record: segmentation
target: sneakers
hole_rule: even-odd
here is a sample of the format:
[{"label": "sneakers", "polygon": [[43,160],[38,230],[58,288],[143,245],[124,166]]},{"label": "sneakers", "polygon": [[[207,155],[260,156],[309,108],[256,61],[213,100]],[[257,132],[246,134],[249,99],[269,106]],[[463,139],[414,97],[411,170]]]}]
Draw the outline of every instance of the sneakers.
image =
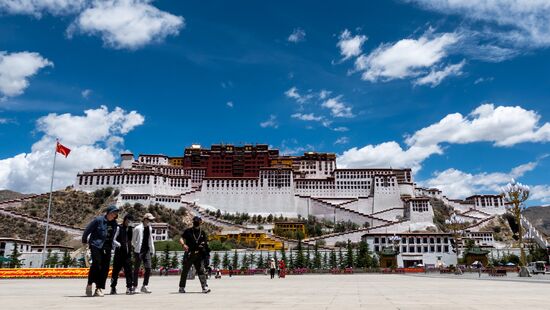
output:
[{"label": "sneakers", "polygon": [[211,290],[207,287],[209,286],[206,286],[202,289],[202,293],[206,293],[204,294],[211,292]]},{"label": "sneakers", "polygon": [[87,285],[86,288],[85,292],[87,297],[91,297],[93,296],[92,289],[92,285]]},{"label": "sneakers", "polygon": [[179,289],[179,293],[186,293],[185,290],[185,288],[184,287],[180,287]]},{"label": "sneakers", "polygon": [[115,287],[112,287],[110,293],[110,295],[117,295],[117,291]]},{"label": "sneakers", "polygon": [[134,290],[131,288],[127,288],[126,291],[126,295],[130,295],[134,294]]},{"label": "sneakers", "polygon": [[102,289],[98,288],[96,288],[94,295],[96,297],[104,297],[104,294]]},{"label": "sneakers", "polygon": [[147,286],[142,286],[141,288],[141,292],[144,293],[148,294],[152,293],[148,288]]}]

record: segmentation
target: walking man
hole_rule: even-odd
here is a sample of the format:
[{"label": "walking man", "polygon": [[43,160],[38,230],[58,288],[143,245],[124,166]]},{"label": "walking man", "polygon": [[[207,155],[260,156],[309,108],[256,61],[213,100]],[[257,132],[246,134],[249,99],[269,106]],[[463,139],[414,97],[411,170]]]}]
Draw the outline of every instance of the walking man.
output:
[{"label": "walking man", "polygon": [[151,265],[152,255],[155,255],[155,251],[150,222],[156,218],[150,213],[145,213],[142,223],[135,227],[132,234],[132,245],[134,249],[134,263],[133,290],[134,293],[138,285],[139,270],[143,262],[144,270],[145,268],[144,275],[143,284],[140,292],[149,294],[151,292],[148,287],[149,283],[149,279],[151,272]]},{"label": "walking man", "polygon": [[132,245],[131,246],[132,236],[132,228],[129,223],[134,219],[128,213],[124,218],[122,223],[119,227],[119,232],[116,241],[121,245],[115,250],[111,282],[111,290],[110,294],[113,295],[117,294],[116,288],[120,271],[123,269],[126,282],[126,294],[133,294],[133,273],[131,265]]},{"label": "walking man", "polygon": [[93,296],[102,297],[104,296],[105,283],[108,276],[112,248],[117,246],[118,243],[115,239],[118,232],[118,226],[116,222],[119,209],[115,206],[109,206],[106,210],[106,214],[96,217],[89,223],[84,232],[82,238],[82,242],[89,245],[91,253],[92,263],[90,267],[86,289],[86,296],[92,297],[92,284],[96,283],[96,288]]},{"label": "walking man", "polygon": [[203,293],[208,293],[211,291],[208,287],[205,272],[204,260],[210,251],[208,245],[208,239],[206,234],[200,226],[203,220],[198,216],[193,217],[193,227],[185,230],[181,235],[180,242],[185,252],[181,275],[179,285],[179,293],[185,293],[186,282],[189,271],[192,265],[197,272],[201,285]]},{"label": "walking man", "polygon": [[276,267],[275,259],[273,258],[272,257],[269,264],[270,270],[270,278],[273,279],[274,279],[275,275]]}]

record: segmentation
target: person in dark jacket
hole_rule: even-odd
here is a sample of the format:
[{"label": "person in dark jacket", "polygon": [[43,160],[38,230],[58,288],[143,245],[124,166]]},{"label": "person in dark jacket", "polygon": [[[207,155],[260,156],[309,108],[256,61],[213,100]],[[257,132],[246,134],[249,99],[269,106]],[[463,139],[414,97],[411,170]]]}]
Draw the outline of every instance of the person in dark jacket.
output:
[{"label": "person in dark jacket", "polygon": [[126,282],[126,294],[129,295],[134,293],[133,286],[133,272],[131,264],[132,244],[131,246],[132,234],[132,228],[129,223],[133,220],[132,215],[128,214],[124,218],[122,223],[119,227],[119,232],[116,241],[121,244],[115,251],[113,262],[113,267],[111,281],[111,290],[110,294],[114,295],[117,294],[116,288],[120,271],[123,269]]},{"label": "person in dark jacket", "polygon": [[88,276],[88,281],[86,289],[86,295],[92,297],[92,284],[96,284],[96,289],[93,296],[104,297],[103,291],[108,274],[112,249],[117,247],[118,243],[116,240],[118,231],[118,226],[116,221],[119,209],[115,206],[109,206],[106,210],[106,214],[96,217],[89,223],[84,232],[82,238],[82,242],[89,245],[92,261]]},{"label": "person in dark jacket", "polygon": [[208,245],[208,239],[207,235],[200,226],[202,219],[198,216],[193,217],[193,227],[185,230],[181,235],[180,242],[185,252],[181,275],[179,285],[179,293],[185,293],[186,282],[189,271],[192,265],[197,272],[202,288],[202,293],[208,293],[212,290],[208,288],[204,264],[206,259],[210,252]]}]

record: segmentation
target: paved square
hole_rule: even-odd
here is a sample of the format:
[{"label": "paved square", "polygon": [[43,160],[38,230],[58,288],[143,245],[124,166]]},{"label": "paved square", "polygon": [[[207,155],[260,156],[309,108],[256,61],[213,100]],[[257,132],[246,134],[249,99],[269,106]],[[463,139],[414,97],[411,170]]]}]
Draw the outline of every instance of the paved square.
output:
[{"label": "paved square", "polygon": [[[85,279],[4,280],[0,280],[0,308],[5,309],[262,309],[354,309],[358,308],[383,309],[550,309],[549,297],[550,283],[545,277],[524,281],[512,276],[498,280],[479,280],[472,276],[457,278],[452,276],[442,277],[437,276],[433,277],[402,275],[358,274],[354,275],[303,275],[271,280],[264,276],[243,276],[210,281],[211,293],[206,295],[201,293],[198,279],[189,281],[187,294],[177,294],[178,278],[174,276],[164,277],[152,276],[150,288],[154,292],[149,295],[142,294],[130,296],[123,295],[88,298],[84,296]],[[120,291],[124,291],[124,286],[119,286]]]}]

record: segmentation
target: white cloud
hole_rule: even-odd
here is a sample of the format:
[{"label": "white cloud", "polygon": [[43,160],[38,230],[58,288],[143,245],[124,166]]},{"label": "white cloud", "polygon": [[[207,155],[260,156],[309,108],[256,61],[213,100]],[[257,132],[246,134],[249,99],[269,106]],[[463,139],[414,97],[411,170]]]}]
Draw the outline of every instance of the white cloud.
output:
[{"label": "white cloud", "polygon": [[297,28],[293,30],[293,31],[289,36],[287,40],[290,42],[295,43],[301,42],[305,40],[306,34],[306,33],[303,29],[299,28]]},{"label": "white cloud", "polygon": [[2,95],[10,97],[22,94],[29,85],[29,78],[35,75],[39,70],[48,66],[53,66],[53,63],[47,59],[43,58],[40,54],[31,52],[24,52],[8,53],[4,51],[0,51],[0,92]]},{"label": "white cloud", "polygon": [[383,44],[368,55],[361,55],[356,59],[355,66],[358,71],[363,71],[362,78],[368,81],[375,82],[380,80],[385,81],[410,77],[415,77],[424,73],[426,68],[429,68],[438,63],[447,56],[447,49],[458,41],[458,35],[451,33],[447,33],[434,35],[429,31],[418,39],[403,39],[393,44]]},{"label": "white cloud", "polygon": [[86,0],[0,0],[0,10],[12,14],[32,15],[36,17],[41,17],[45,12],[53,15],[66,15],[76,13],[83,9],[85,5],[88,1]]},{"label": "white cloud", "polygon": [[350,140],[349,137],[343,136],[344,137],[339,137],[334,143],[334,145],[343,144],[348,144]]},{"label": "white cloud", "polygon": [[290,116],[293,118],[298,119],[304,121],[323,121],[325,117],[316,115],[314,113],[310,113],[306,114],[302,113],[295,113]]},{"label": "white cloud", "polygon": [[278,125],[277,118],[275,115],[271,114],[269,117],[269,119],[260,123],[260,126],[263,128],[278,128]]},{"label": "white cloud", "polygon": [[412,83],[415,85],[430,85],[432,88],[438,85],[446,78],[450,76],[457,76],[462,74],[462,69],[466,61],[462,61],[462,62],[455,64],[447,66],[441,70],[436,70],[432,69],[430,73],[427,75],[419,78]]},{"label": "white cloud", "polygon": [[92,90],[88,89],[86,89],[82,91],[81,94],[83,98],[88,99],[89,99],[90,95],[92,94]]},{"label": "white cloud", "polygon": [[444,14],[455,14],[460,15],[466,19],[485,23],[478,31],[484,35],[498,40],[500,45],[522,48],[529,48],[546,47],[550,46],[550,6],[550,2],[546,0],[530,0],[526,1],[510,0],[471,1],[449,0],[406,0],[417,3],[422,7],[440,12]]},{"label": "white cloud", "polygon": [[342,101],[342,97],[341,95],[336,97],[330,98],[325,101],[320,105],[325,108],[330,109],[331,113],[332,116],[337,117],[346,118],[350,118],[354,117],[354,115],[352,111],[352,108]]},{"label": "white cloud", "polygon": [[518,107],[500,106],[496,107],[492,104],[483,104],[477,108],[465,118],[459,113],[449,114],[437,123],[421,129],[405,139],[407,148],[402,148],[398,142],[390,141],[375,145],[367,145],[361,148],[354,147],[344,152],[338,159],[338,164],[347,167],[384,167],[391,166],[399,168],[412,168],[415,172],[420,169],[424,160],[435,154],[443,154],[443,143],[461,144],[479,142],[491,142],[496,146],[509,146],[524,142],[550,142],[550,123],[539,124],[540,116],[535,112]]},{"label": "white cloud", "polygon": [[333,131],[340,132],[345,132],[349,131],[349,128],[342,126],[338,127],[336,127],[332,129]]},{"label": "white cloud", "polygon": [[494,78],[493,77],[489,77],[485,78],[483,77],[479,77],[481,78],[476,79],[474,82],[475,85],[486,82],[490,82],[494,80]]},{"label": "white cloud", "polygon": [[226,104],[229,108],[233,108],[234,107],[234,103],[232,101],[228,101]]},{"label": "white cloud", "polygon": [[332,92],[327,90],[324,90],[324,89],[319,92],[319,98],[322,100],[327,98]]},{"label": "white cloud", "polygon": [[15,119],[7,118],[0,118],[0,124],[3,124],[1,125],[5,124],[16,123],[16,120]]},{"label": "white cloud", "polygon": [[291,88],[287,90],[284,94],[289,98],[296,100],[298,103],[302,104],[310,100],[314,97],[314,95],[310,93],[302,95],[299,93],[297,87],[291,87]]},{"label": "white cloud", "polygon": [[515,167],[506,173],[500,172],[493,172],[491,173],[483,172],[475,174],[465,172],[452,168],[439,172],[433,173],[433,178],[420,182],[423,186],[434,187],[442,190],[444,194],[451,198],[464,198],[471,195],[483,193],[488,194],[500,193],[502,187],[512,179],[516,179],[522,177],[527,172],[534,170],[538,163],[536,162],[531,162]]},{"label": "white cloud", "polygon": [[541,116],[534,111],[524,109],[519,106],[500,106],[496,107],[492,104],[481,105],[465,117],[459,113],[450,114],[445,117],[439,122],[422,129],[406,139],[407,145],[431,145],[445,142],[462,144],[476,142],[492,142],[497,146],[510,146],[518,143],[527,142],[546,142],[550,141],[550,123],[539,124]]},{"label": "white cloud", "polygon": [[358,35],[352,36],[349,30],[345,29],[340,35],[337,45],[339,47],[341,55],[343,56],[343,61],[353,57],[360,55],[362,51],[362,45],[366,42],[368,38],[364,35]]},{"label": "white cloud", "polygon": [[343,168],[366,167],[378,168],[383,167],[406,168],[410,168],[416,171],[420,170],[422,162],[431,155],[436,154],[442,154],[443,150],[436,145],[421,147],[414,146],[405,150],[396,141],[390,141],[375,145],[368,145],[361,148],[354,147],[343,152],[343,154],[337,157],[338,166]]},{"label": "white cloud", "polygon": [[43,133],[42,138],[32,145],[30,152],[19,154],[13,157],[0,160],[0,188],[9,189],[27,193],[33,192],[38,193],[46,192],[49,188],[52,161],[56,137],[64,144],[72,150],[68,158],[58,157],[54,187],[58,189],[74,183],[77,172],[100,167],[109,167],[113,166],[119,151],[122,150],[123,136],[144,122],[144,117],[135,111],[127,112],[118,107],[111,112],[103,105],[102,107],[85,111],[83,115],[59,114],[50,114],[37,120],[37,131]]},{"label": "white cloud", "polygon": [[159,42],[164,40],[168,36],[173,35],[177,35],[184,26],[184,18],[180,16],[176,16],[158,9],[150,4],[151,0],[96,0],[80,14],[67,30],[68,35],[71,36],[77,32],[92,35],[99,35],[106,46],[117,49],[136,49],[153,42]]},{"label": "white cloud", "polygon": [[550,185],[535,185],[530,187],[531,191],[530,199],[532,200],[536,200],[540,201],[544,203],[550,203]]}]

